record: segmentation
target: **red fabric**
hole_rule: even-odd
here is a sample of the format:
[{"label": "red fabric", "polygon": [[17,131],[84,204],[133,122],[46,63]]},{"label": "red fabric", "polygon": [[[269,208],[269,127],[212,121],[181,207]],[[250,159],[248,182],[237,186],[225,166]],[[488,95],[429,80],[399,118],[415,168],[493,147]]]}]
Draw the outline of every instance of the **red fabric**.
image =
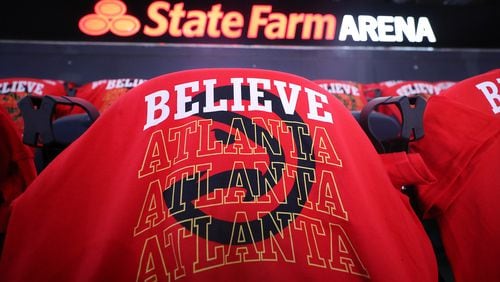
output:
[{"label": "red fabric", "polygon": [[15,126],[9,115],[4,109],[0,107],[0,191],[1,195],[0,204],[0,233],[5,234],[12,201],[20,195],[33,180],[36,176],[36,171],[33,160],[33,156],[31,150],[23,144]]},{"label": "red fabric", "polygon": [[403,186],[407,185],[430,184],[436,181],[434,176],[428,168],[420,155],[415,153],[398,152],[394,153],[379,154],[385,166],[389,176],[394,186],[399,189]]},{"label": "red fabric", "polygon": [[360,111],[365,106],[367,101],[364,95],[363,89],[363,85],[360,83],[349,81],[326,79],[321,80],[315,80],[314,82],[318,83],[320,87],[324,89],[342,102],[348,110],[355,111]]},{"label": "red fabric", "polygon": [[0,266],[0,277],[7,281],[125,281],[146,279],[193,281],[387,281],[436,281],[437,277],[435,257],[428,238],[406,199],[393,187],[376,152],[350,113],[337,100],[311,81],[284,73],[252,69],[208,69],[174,73],[154,78],[133,89],[108,109],[86,133],[55,159],[15,203]]},{"label": "red fabric", "polygon": [[131,89],[141,84],[147,80],[143,79],[133,79],[128,78],[124,79],[105,79],[97,81],[90,82],[83,85],[77,88],[75,96],[86,100],[90,102],[102,113],[106,110],[119,98],[126,93]]},{"label": "red fabric", "polygon": [[425,137],[414,144],[411,149],[420,154],[438,180],[435,184],[418,186],[419,199],[427,217],[435,217],[438,222],[445,248],[457,281],[498,281],[500,274],[497,257],[500,252],[500,206],[497,201],[500,197],[500,185],[496,178],[500,164],[500,114],[493,115],[489,103],[480,100],[487,98],[474,86],[478,83],[491,80],[491,72],[457,84],[441,95],[430,99],[424,116]]},{"label": "red fabric", "polygon": [[19,108],[17,104],[19,100],[28,95],[37,96],[50,95],[59,96],[63,96],[67,95],[64,81],[58,80],[50,80],[34,78],[0,78],[0,107],[3,107],[9,114],[16,125],[19,134],[22,134],[24,127],[24,122]]},{"label": "red fabric", "polygon": [[433,83],[435,91],[435,93],[439,95],[443,93],[446,90],[454,86],[457,82],[453,81],[439,81]]},{"label": "red fabric", "polygon": [[[405,96],[409,97],[418,95],[425,98],[426,100],[430,97],[434,95],[438,95],[445,89],[452,86],[453,82],[444,81],[440,82],[416,81],[390,81],[379,83],[380,97]],[[394,105],[383,105],[378,107],[377,111],[396,118],[401,122],[401,115],[399,109]]]},{"label": "red fabric", "polygon": [[383,91],[388,88],[391,87],[396,84],[403,82],[403,80],[392,80],[388,81],[379,82],[367,83],[363,84],[364,94],[368,101],[374,98],[379,97],[380,97]]},{"label": "red fabric", "polygon": [[440,94],[444,90],[452,86],[455,83],[446,81],[440,82],[418,81],[392,81],[388,82],[383,82],[379,83],[379,88],[381,92],[381,96],[387,96],[385,97],[396,96],[410,96],[419,95],[428,98],[431,96]]},{"label": "red fabric", "polygon": [[489,115],[499,116],[500,112],[500,69],[495,69],[480,75],[469,78],[445,90],[443,94],[452,99],[465,105],[469,106]]}]

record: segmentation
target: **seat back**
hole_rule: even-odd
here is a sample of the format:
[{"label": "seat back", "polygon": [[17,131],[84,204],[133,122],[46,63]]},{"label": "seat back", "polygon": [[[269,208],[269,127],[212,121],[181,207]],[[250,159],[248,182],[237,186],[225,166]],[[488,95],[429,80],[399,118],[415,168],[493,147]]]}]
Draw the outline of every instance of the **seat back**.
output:
[{"label": "seat back", "polygon": [[[378,281],[433,280],[437,275],[433,251],[425,232],[399,191],[394,188],[376,151],[349,111],[334,97],[310,80],[287,73],[255,69],[202,69],[167,74],[150,80],[133,89],[113,104],[82,136],[55,159],[17,203],[0,270],[8,280],[101,280],[116,281],[183,278],[193,281],[237,280],[242,281],[274,280],[291,281],[355,280],[369,278]],[[50,208],[41,200],[50,198]],[[56,243],[59,251],[50,253]],[[32,240],[32,234],[37,234],[37,240]]]},{"label": "seat back", "polygon": [[[47,95],[42,97],[38,97],[26,96],[19,101],[19,106],[25,122],[23,137],[24,143],[35,148],[35,163],[39,173],[58,155],[67,147],[84,133],[99,116],[99,113],[93,105],[82,99],[74,97],[60,97]],[[78,114],[70,115],[55,119],[55,115],[59,107],[77,107],[83,110],[86,114]]]}]

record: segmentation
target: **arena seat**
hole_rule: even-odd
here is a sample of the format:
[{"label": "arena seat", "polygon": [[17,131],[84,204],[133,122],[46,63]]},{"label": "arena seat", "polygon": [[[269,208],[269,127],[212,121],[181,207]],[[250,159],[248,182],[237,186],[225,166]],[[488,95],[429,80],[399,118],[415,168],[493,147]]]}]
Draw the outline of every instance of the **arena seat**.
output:
[{"label": "arena seat", "polygon": [[[423,121],[424,112],[426,105],[426,100],[420,96],[409,97],[405,96],[393,97],[380,97],[370,100],[367,104],[361,111],[359,115],[359,122],[363,129],[366,133],[379,153],[404,151],[405,152],[409,150],[409,142],[419,140],[424,136]],[[376,114],[377,107],[388,105],[392,106],[398,110],[398,115],[401,119],[401,122],[389,116]],[[400,133],[395,134],[396,130]]]},{"label": "arena seat", "polygon": [[[375,138],[381,142],[383,142],[396,139],[400,137],[401,129],[401,124],[394,118],[385,114],[373,111],[369,115],[370,120],[369,125],[371,127],[370,131],[374,134]],[[358,122],[360,122],[361,111],[351,111],[351,113]]]},{"label": "arena seat", "polygon": [[[23,135],[23,141],[25,144],[35,148],[35,164],[38,172],[40,172],[58,155],[67,147],[85,132],[99,116],[99,112],[91,103],[80,98],[63,96],[63,97],[47,95],[42,97],[27,96],[21,99],[18,104],[22,114],[25,123]],[[57,111],[58,107],[67,107],[68,111],[73,107],[77,107],[83,110],[86,114],[71,114],[55,119],[53,114]]]},{"label": "arena seat", "polygon": [[63,147],[67,147],[77,139],[91,126],[95,119],[87,114],[75,114],[62,117],[53,121],[53,130],[55,143]]}]

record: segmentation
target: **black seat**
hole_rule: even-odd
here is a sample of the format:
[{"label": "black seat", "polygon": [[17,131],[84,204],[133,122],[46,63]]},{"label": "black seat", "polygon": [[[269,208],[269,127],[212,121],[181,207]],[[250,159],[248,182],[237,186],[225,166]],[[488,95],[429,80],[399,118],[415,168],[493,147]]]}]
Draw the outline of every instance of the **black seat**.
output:
[{"label": "black seat", "polygon": [[[20,100],[18,104],[24,119],[25,125],[23,135],[23,143],[35,148],[35,164],[38,172],[41,172],[53,159],[87,130],[99,116],[98,110],[89,102],[80,98],[72,97],[62,97],[48,95],[41,97],[27,96]],[[76,106],[84,110],[85,114],[71,114],[55,119],[54,117],[59,106],[63,106],[71,108]]]},{"label": "black seat", "polygon": [[[401,130],[401,124],[394,118],[390,116],[381,113],[375,112],[371,112],[369,115],[371,129],[377,139],[377,140],[386,141],[395,139],[399,137]],[[352,114],[357,121],[360,122],[361,111],[351,111]]]},{"label": "black seat", "polygon": [[77,139],[91,126],[94,121],[88,114],[75,114],[71,115],[65,116],[55,120],[52,125],[54,134],[55,142],[59,145],[66,147],[68,146]]}]

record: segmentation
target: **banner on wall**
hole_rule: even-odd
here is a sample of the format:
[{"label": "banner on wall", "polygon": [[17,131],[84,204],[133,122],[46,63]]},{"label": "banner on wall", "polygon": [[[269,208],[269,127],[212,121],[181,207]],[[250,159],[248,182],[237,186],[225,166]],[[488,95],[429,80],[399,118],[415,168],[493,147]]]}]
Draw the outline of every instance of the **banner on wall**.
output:
[{"label": "banner on wall", "polygon": [[401,4],[391,4],[384,1],[257,1],[219,1],[215,2],[187,1],[149,1],[102,0],[53,3],[40,1],[19,7],[14,6],[0,21],[3,27],[9,26],[8,30],[2,31],[0,39],[112,42],[189,43],[328,46],[390,46],[413,47],[483,48],[500,48],[499,19],[496,15],[499,4],[468,5],[464,6],[432,6]]}]

